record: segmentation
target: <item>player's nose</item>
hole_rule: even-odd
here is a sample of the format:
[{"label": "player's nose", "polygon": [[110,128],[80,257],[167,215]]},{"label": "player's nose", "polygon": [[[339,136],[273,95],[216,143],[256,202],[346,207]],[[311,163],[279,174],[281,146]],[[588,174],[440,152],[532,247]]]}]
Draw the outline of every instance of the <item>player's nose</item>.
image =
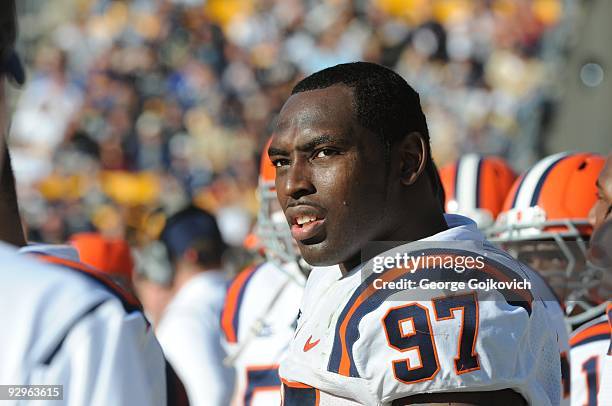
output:
[{"label": "player's nose", "polygon": [[593,206],[589,212],[588,216],[588,220],[590,224],[593,228],[597,227],[599,222],[598,219],[598,213],[600,210],[601,202],[597,201]]},{"label": "player's nose", "polygon": [[283,190],[285,195],[297,200],[304,196],[314,193],[316,190],[311,179],[311,174],[307,164],[307,160],[303,159],[296,159],[289,167],[286,174]]}]

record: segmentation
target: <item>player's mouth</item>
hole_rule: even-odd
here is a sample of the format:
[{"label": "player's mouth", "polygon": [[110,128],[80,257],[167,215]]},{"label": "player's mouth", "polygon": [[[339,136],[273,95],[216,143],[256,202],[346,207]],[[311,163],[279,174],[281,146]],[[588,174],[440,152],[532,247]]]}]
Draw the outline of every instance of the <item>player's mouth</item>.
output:
[{"label": "player's mouth", "polygon": [[301,208],[295,211],[297,213],[290,215],[292,237],[297,241],[307,243],[307,241],[317,236],[322,230],[323,225],[325,221],[325,217],[321,214],[306,208]]}]

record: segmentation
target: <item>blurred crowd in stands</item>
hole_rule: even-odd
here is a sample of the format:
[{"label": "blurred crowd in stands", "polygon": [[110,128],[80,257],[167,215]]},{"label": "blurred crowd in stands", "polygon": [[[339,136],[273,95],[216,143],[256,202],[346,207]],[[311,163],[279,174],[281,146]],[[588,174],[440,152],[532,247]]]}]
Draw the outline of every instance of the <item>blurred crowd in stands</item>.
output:
[{"label": "blurred crowd in stands", "polygon": [[327,66],[359,59],[381,63],[401,73],[421,94],[437,162],[443,164],[465,152],[493,153],[507,157],[524,132],[534,105],[553,73],[543,45],[568,16],[561,0],[188,0],[74,0],[42,3],[36,21],[44,21],[45,8],[53,8],[54,22],[39,30],[39,37],[26,38],[29,78],[15,108],[10,141],[22,210],[30,241],[63,242],[76,232],[96,230],[107,236],[126,239],[133,246],[142,246],[157,237],[167,215],[190,202],[215,213],[226,242],[239,247],[252,226],[257,210],[256,190],[260,150],[271,131],[274,117],[297,79]]}]

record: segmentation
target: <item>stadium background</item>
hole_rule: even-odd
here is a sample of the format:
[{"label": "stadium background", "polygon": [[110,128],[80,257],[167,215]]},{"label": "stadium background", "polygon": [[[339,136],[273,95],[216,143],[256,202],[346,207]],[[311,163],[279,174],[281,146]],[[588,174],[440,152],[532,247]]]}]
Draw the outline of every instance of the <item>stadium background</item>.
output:
[{"label": "stadium background", "polygon": [[612,104],[612,84],[607,70],[612,62],[611,33],[606,17],[612,14],[612,4],[606,1],[518,0],[465,1],[457,0],[378,0],[372,1],[300,0],[56,0],[48,2],[25,0],[18,2],[21,25],[20,51],[28,67],[28,82],[19,92],[14,110],[10,142],[22,211],[30,240],[60,243],[76,232],[95,229],[110,237],[121,237],[137,248],[156,238],[167,215],[191,200],[217,214],[227,242],[240,246],[257,214],[256,190],[259,156],[274,117],[298,78],[327,66],[355,60],[375,61],[397,70],[419,91],[427,117],[436,161],[440,166],[469,151],[506,156],[519,172],[548,153],[569,149],[607,153],[612,146],[612,115],[605,109]]}]

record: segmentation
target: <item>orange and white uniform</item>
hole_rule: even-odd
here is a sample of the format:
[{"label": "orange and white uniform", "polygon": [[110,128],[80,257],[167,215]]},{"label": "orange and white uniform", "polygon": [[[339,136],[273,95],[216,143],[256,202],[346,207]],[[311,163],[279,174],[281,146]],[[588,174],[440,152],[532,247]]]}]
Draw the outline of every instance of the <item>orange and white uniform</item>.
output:
[{"label": "orange and white uniform", "polygon": [[[447,213],[455,213],[472,218],[485,233],[493,227],[493,222],[502,210],[506,198],[514,183],[516,176],[512,168],[503,158],[494,156],[483,156],[478,154],[470,153],[462,156],[456,161],[439,169],[440,176],[445,192],[445,207]],[[559,303],[546,302],[550,317],[557,331],[560,357],[562,368],[562,395],[561,405],[569,405],[570,399],[569,343],[568,332],[564,311]],[[538,290],[551,292],[547,283],[542,279]]]},{"label": "orange and white uniform", "polygon": [[63,400],[51,402],[60,405],[166,405],[166,373],[163,353],[137,301],[120,290],[104,277],[74,261],[76,252],[66,249],[53,249],[54,255],[68,254],[60,257],[46,256],[49,251],[39,247],[34,251],[49,264],[19,254],[11,247],[0,243],[0,321],[4,327],[0,333],[0,383],[14,385],[63,385]]},{"label": "orange and white uniform", "polygon": [[[343,276],[337,271],[315,269],[309,277],[297,329],[287,357],[281,364],[280,373],[283,380],[283,405],[388,405],[395,400],[416,394],[470,391],[493,391],[509,388],[522,395],[529,405],[559,405],[561,391],[561,366],[555,328],[551,323],[544,299],[532,290],[463,290],[455,292],[415,290],[413,294],[402,287],[380,289],[378,280],[403,284],[429,279],[435,281],[457,276],[452,268],[448,274],[439,269],[391,268],[380,274],[362,274],[360,267]],[[464,275],[477,280],[531,280],[534,272],[522,266],[505,253],[486,242],[473,221],[458,215],[446,215],[449,229],[419,242],[433,247],[412,252],[409,244],[393,250],[427,257],[464,255],[484,257],[484,268],[467,270]],[[435,248],[434,241],[451,246],[450,241],[474,244],[474,249]]]},{"label": "orange and white uniform", "polygon": [[294,333],[306,277],[298,269],[287,266],[283,269],[273,263],[267,262],[257,266],[253,266],[240,273],[230,284],[221,318],[223,337],[228,354],[228,361],[234,368],[236,375],[232,405],[257,406],[280,404],[280,379],[278,373],[279,364],[287,349]]},{"label": "orange and white uniform", "polygon": [[[502,210],[494,227],[488,230],[489,237],[522,261],[534,267],[564,301],[567,326],[577,326],[600,315],[605,305],[601,300],[590,296],[589,292],[600,283],[601,274],[584,265],[589,239],[593,230],[588,221],[589,212],[597,198],[596,180],[606,160],[598,154],[561,152],[544,158],[534,165],[517,179],[507,196]],[[563,358],[564,372],[571,364],[571,383],[568,388],[568,377],[564,376],[562,404],[575,403],[577,394],[568,393],[581,385],[580,368],[581,359],[573,360],[576,351],[572,348],[568,358]],[[567,355],[567,350],[560,345],[561,356]]]},{"label": "orange and white uniform", "polygon": [[[612,333],[611,335],[607,353],[603,361],[603,372],[601,377],[598,395],[598,405],[604,405],[612,403]],[[607,308],[606,314],[611,332],[612,332],[612,302],[609,302]]]},{"label": "orange and white uniform", "polygon": [[[607,315],[602,315],[574,331],[570,337],[571,353],[571,391],[572,405],[585,405],[589,406],[604,405],[607,403],[597,403],[598,393],[606,387],[604,384],[606,371],[606,366],[611,339],[611,329]],[[612,401],[611,397],[608,401]]]}]

